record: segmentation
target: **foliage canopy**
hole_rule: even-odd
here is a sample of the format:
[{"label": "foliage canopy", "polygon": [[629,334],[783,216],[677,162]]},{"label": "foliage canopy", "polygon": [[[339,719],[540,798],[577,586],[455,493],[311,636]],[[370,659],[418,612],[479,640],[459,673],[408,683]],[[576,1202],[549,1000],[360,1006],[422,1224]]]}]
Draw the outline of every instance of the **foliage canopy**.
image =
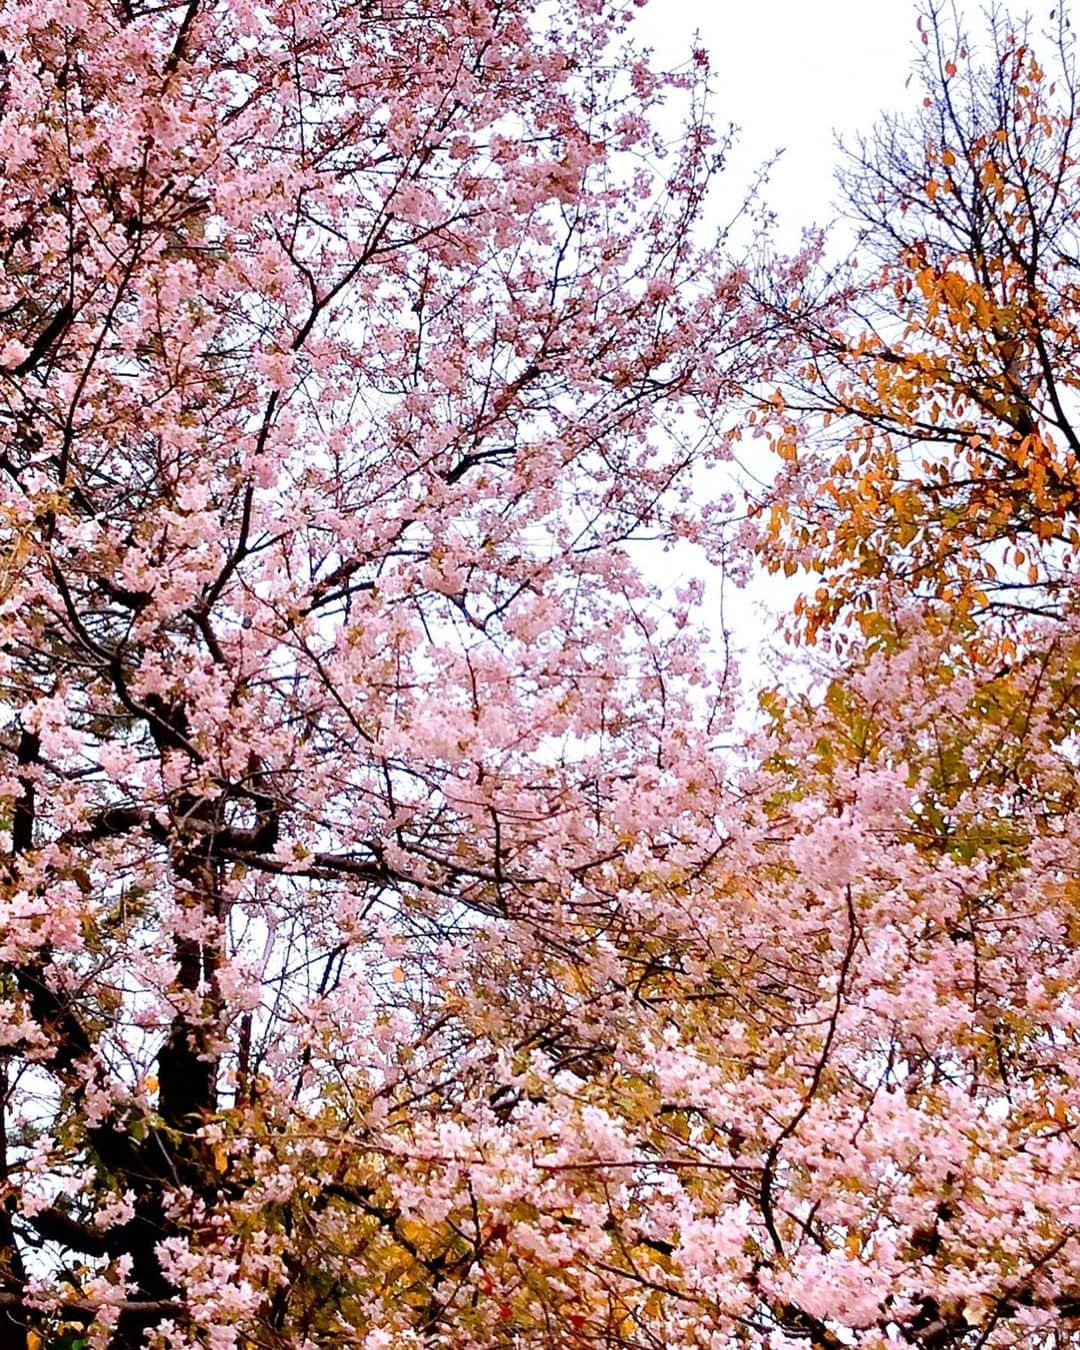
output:
[{"label": "foliage canopy", "polygon": [[[628,12],[609,0],[385,0],[7,1],[0,12],[0,826],[0,1346],[52,1348],[728,1347],[1003,1350],[1076,1344],[1080,1311],[1077,733],[1080,643],[1073,575],[1077,547],[1075,83],[1066,29],[1050,42],[1053,75],[1003,19],[973,56],[936,10],[926,12],[923,113],[885,124],[852,158],[844,190],[864,229],[862,267],[830,276],[811,249],[756,276],[698,228],[721,153],[704,112],[705,57],[662,77],[627,42]],[[820,579],[792,620],[816,645],[816,693],[768,692],[761,729],[734,753],[714,743],[735,716],[693,633],[691,591],[666,615],[628,547],[642,538],[715,545],[720,512],[694,497],[693,471],[725,457],[750,422],[770,434],[784,466],[750,525],[766,565]],[[659,135],[665,99],[687,117],[675,144]]]}]

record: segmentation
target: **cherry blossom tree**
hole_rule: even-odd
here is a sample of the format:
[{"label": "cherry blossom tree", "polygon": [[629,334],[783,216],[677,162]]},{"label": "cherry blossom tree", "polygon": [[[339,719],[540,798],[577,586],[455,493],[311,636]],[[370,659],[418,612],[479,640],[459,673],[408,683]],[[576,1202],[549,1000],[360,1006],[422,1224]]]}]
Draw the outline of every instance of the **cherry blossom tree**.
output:
[{"label": "cherry blossom tree", "polygon": [[[0,890],[0,1346],[82,1347],[636,1347],[994,1350],[1074,1345],[1080,1307],[1076,761],[1080,642],[1068,580],[1068,457],[1030,371],[1040,323],[1054,342],[1054,390],[1071,388],[1068,318],[998,253],[901,248],[864,289],[819,287],[811,256],[773,265],[771,293],[701,239],[704,196],[722,155],[703,110],[705,59],[662,78],[631,48],[620,3],[473,2],[10,0],[0,13],[0,483],[3,886]],[[819,651],[812,693],[771,692],[761,733],[724,754],[733,713],[693,631],[694,586],[665,611],[635,563],[637,541],[722,543],[723,508],[696,501],[693,471],[731,453],[736,393],[780,380],[783,400],[756,411],[792,467],[761,512],[766,560],[825,578],[804,630],[859,615],[841,654]],[[985,168],[1024,126],[1068,180],[1070,112],[1050,103],[1029,51],[1003,27],[988,86],[974,64],[956,120],[970,135],[971,201],[1021,201]],[[1017,535],[1041,540],[1038,605],[1008,631],[980,596]],[[887,473],[902,426],[949,469],[918,479]],[[866,297],[899,304],[893,347],[858,326]],[[942,30],[929,114],[966,70]],[[1028,342],[978,319],[999,281]],[[898,122],[891,145],[944,165],[945,147]],[[904,188],[930,216],[953,191],[936,173]],[[885,200],[876,242],[882,252],[914,208]],[[944,433],[921,428],[947,375],[954,388]],[[816,414],[841,416],[852,440],[835,458]],[[1053,273],[1062,305],[1071,297],[1064,225]],[[988,87],[1014,122],[975,124]],[[910,535],[906,502],[939,501],[947,501]],[[825,398],[838,368],[859,395]],[[1053,538],[1031,522],[1058,509]],[[988,456],[973,490],[963,465]]]},{"label": "cherry blossom tree", "polygon": [[[710,781],[704,729],[689,714],[704,675],[683,614],[663,627],[626,544],[708,534],[709,520],[688,498],[690,470],[727,452],[726,400],[761,365],[761,329],[738,268],[698,240],[703,197],[722,154],[703,113],[704,56],[662,78],[626,43],[619,2],[190,0],[11,0],[0,14],[0,453],[2,796],[0,1341],[5,1345],[381,1345],[546,1342],[622,1323],[651,1291],[590,1179],[618,1128],[568,1085],[616,1076],[604,1026],[631,986],[587,973],[609,961],[626,919],[619,860],[664,852],[700,866],[716,844],[709,816],[680,802]],[[565,1273],[593,1241],[587,1270]],[[531,1169],[549,1135],[551,1165]]]},{"label": "cherry blossom tree", "polygon": [[773,397],[755,411],[784,467],[753,515],[757,546],[770,568],[810,579],[789,627],[817,646],[811,695],[775,689],[764,701],[773,725],[759,762],[775,779],[760,802],[775,826],[756,851],[770,871],[753,889],[769,937],[753,953],[774,979],[741,1019],[743,1101],[760,1103],[738,1138],[753,1179],[746,1189],[765,1229],[744,1276],[788,1335],[818,1346],[1041,1347],[1075,1345],[1080,1324],[1076,1143],[1079,1073],[1076,1015],[1077,733],[1080,620],[1076,597],[1076,82],[1067,17],[1044,35],[997,12],[976,45],[962,37],[951,10],[935,3],[920,18],[919,111],[889,119],[850,156],[841,190],[860,231],[858,266],[783,268],[762,280],[759,294],[799,344]]}]

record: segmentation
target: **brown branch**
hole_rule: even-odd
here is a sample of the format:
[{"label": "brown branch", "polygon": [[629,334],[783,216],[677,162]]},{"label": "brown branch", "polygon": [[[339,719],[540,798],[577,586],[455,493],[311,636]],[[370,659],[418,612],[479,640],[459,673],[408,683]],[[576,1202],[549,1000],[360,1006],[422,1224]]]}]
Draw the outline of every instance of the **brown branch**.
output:
[{"label": "brown branch", "polygon": [[56,313],[37,337],[27,354],[18,364],[4,372],[17,378],[29,373],[41,362],[57,340],[61,337],[73,318],[73,310],[70,303],[65,302]]}]

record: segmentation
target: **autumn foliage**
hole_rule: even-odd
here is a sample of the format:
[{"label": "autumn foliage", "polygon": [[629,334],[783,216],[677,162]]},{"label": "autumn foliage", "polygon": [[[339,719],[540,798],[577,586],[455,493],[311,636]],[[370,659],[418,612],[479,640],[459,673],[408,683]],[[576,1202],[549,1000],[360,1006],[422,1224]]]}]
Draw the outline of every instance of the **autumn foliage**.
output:
[{"label": "autumn foliage", "polygon": [[[1080,538],[1080,444],[1075,427],[1078,371],[1076,266],[1078,235],[1077,85],[1066,17],[1043,40],[998,18],[983,49],[969,54],[963,36],[931,9],[921,22],[921,109],[915,120],[890,119],[850,150],[840,184],[860,237],[848,274],[804,284],[779,300],[804,345],[775,401],[770,428],[787,469],[788,490],[773,504],[770,529],[774,540],[790,520],[789,551],[772,551],[773,566],[812,566],[830,578],[803,612],[811,633],[851,602],[864,609],[887,581],[978,611],[1039,612],[1063,604],[1074,583]],[[828,434],[815,438],[812,467],[803,462],[800,433],[813,423]]]},{"label": "autumn foliage", "polygon": [[[829,275],[814,248],[759,275],[701,226],[708,185],[722,158],[705,110],[706,57],[661,76],[634,50],[620,3],[507,3],[8,0],[0,11],[0,827],[0,1347],[287,1350],[514,1347],[1048,1347],[1073,1343],[1080,1318],[1080,1035],[1076,799],[1080,645],[1070,584],[1076,541],[1073,82],[1065,31],[1054,77],[1003,23],[972,56],[928,13],[925,110],[860,149],[847,188],[866,229],[860,269]],[[696,471],[728,458],[752,426],[769,434],[784,466],[747,526],[766,565],[814,578],[791,625],[819,641],[810,673],[764,695],[760,729],[732,750],[737,711],[694,626],[695,585],[667,606],[644,574],[642,542],[732,546]]]}]

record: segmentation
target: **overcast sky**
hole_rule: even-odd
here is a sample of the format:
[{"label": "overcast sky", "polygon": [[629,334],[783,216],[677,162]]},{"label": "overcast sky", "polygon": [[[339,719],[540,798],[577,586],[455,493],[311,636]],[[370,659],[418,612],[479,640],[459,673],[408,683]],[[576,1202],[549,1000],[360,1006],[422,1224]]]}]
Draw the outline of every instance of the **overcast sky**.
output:
[{"label": "overcast sky", "polygon": [[785,152],[774,173],[770,196],[786,236],[795,237],[803,224],[830,219],[833,196],[834,134],[869,128],[882,110],[902,108],[915,94],[905,89],[917,37],[915,0],[651,0],[641,15],[639,34],[654,47],[661,64],[679,64],[691,46],[696,29],[711,58],[718,122],[736,121],[741,128],[739,159],[731,164],[733,176],[742,177],[781,146]]}]

